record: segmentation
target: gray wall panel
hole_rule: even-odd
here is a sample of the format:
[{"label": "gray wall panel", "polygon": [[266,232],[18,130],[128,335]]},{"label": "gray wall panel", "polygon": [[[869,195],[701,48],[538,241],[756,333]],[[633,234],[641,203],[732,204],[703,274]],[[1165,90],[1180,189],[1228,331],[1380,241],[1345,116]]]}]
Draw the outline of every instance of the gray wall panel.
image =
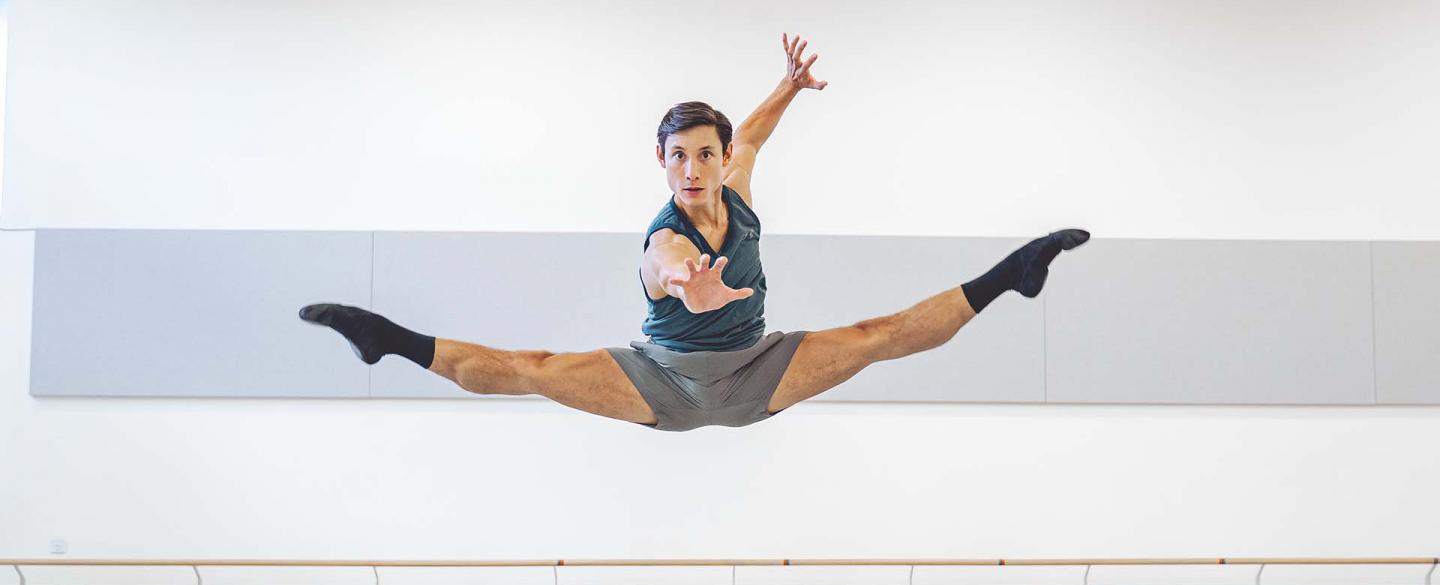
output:
[{"label": "gray wall panel", "polygon": [[1364,242],[1326,242],[1097,240],[1057,260],[1047,290],[1047,376],[1049,401],[1065,402],[1369,404],[1374,398],[1369,244]]},{"label": "gray wall panel", "polygon": [[[1003,238],[888,237],[859,236],[765,236],[763,247],[768,289],[766,316],[770,330],[818,330],[849,325],[862,320],[893,314],[978,276],[1027,240]],[[1043,312],[1040,299],[1026,299],[1011,291],[995,301],[947,343],[929,351],[871,365],[846,382],[814,398],[818,401],[963,401],[1034,402],[1043,401]]]},{"label": "gray wall panel", "polygon": [[1387,404],[1440,404],[1440,293],[1440,242],[1377,242],[1373,244],[1374,265],[1377,402]]},{"label": "gray wall panel", "polygon": [[41,230],[36,233],[31,382],[32,395],[181,396],[365,396],[368,373],[340,338],[297,319],[298,308],[317,299],[364,305],[369,301],[370,233],[364,232],[77,230]]},{"label": "gray wall panel", "polygon": [[[488,398],[468,393],[394,355],[367,369],[335,333],[299,321],[294,312],[305,303],[330,301],[369,307],[419,332],[510,350],[586,351],[638,341],[646,307],[638,274],[642,243],[638,234],[542,233],[41,230],[36,234],[32,395],[194,396],[352,396]],[[1044,295],[1033,301],[1008,292],[940,349],[873,365],[816,401],[1090,402],[1300,404],[1418,403],[1439,403],[1440,314],[1431,301],[1440,282],[1440,243],[1097,240],[1057,260]],[[762,243],[769,288],[766,315],[768,330],[823,330],[897,312],[981,274],[1026,239],[770,235]]]}]

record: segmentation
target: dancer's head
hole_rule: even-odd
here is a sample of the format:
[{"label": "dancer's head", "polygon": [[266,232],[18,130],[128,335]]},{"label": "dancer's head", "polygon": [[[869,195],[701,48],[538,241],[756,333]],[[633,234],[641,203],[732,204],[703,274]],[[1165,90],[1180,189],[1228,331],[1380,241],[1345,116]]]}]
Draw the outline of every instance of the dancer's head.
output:
[{"label": "dancer's head", "polygon": [[[674,105],[662,119],[657,133],[658,143],[655,155],[667,173],[667,182],[674,193],[684,200],[696,202],[707,201],[712,194],[718,196],[731,155],[732,126],[726,116],[703,102],[694,101]],[[687,191],[686,187],[701,187],[700,191]]]}]

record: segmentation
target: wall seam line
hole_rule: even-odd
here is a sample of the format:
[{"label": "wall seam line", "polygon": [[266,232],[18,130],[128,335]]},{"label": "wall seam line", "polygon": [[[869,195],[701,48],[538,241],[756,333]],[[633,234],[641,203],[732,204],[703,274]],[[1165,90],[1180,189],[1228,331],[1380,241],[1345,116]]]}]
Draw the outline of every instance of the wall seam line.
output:
[{"label": "wall seam line", "polygon": [[[374,304],[374,277],[375,255],[375,232],[371,230],[370,247],[370,255],[369,260],[370,266],[369,289],[369,309],[373,312],[376,308]],[[367,398],[373,398],[373,367],[367,367]]]},{"label": "wall seam line", "polygon": [[1049,403],[1048,392],[1048,304],[1047,297],[1042,297],[1042,380],[1043,394],[1042,403]]},{"label": "wall seam line", "polygon": [[1378,328],[1376,316],[1375,287],[1375,278],[1374,241],[1366,243],[1369,250],[1370,264],[1371,319],[1372,329],[1372,405],[1378,405],[1378,356],[1377,349],[1378,345],[1377,334]]}]

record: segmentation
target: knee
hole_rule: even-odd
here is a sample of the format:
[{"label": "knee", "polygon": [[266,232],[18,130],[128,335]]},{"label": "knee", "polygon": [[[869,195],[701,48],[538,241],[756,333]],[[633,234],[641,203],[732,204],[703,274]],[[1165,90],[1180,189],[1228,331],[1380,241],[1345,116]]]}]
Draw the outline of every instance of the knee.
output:
[{"label": "knee", "polygon": [[481,394],[518,395],[536,394],[542,383],[541,379],[546,370],[546,360],[556,354],[544,351],[508,351],[503,353],[473,357],[456,369],[457,383],[466,390]]},{"label": "knee", "polygon": [[927,330],[905,325],[908,315],[901,313],[860,322],[855,326],[865,333],[863,345],[872,361],[883,361],[896,359],[937,347],[945,342],[945,339],[925,335]]},{"label": "knee", "polygon": [[888,317],[882,317],[859,322],[852,326],[855,331],[852,346],[870,363],[901,357],[894,354],[897,345],[896,340],[898,329],[894,320]]},{"label": "knee", "polygon": [[552,359],[560,354],[541,350],[514,351],[514,366],[519,394],[538,394],[543,387],[557,375],[558,365],[558,360]]}]

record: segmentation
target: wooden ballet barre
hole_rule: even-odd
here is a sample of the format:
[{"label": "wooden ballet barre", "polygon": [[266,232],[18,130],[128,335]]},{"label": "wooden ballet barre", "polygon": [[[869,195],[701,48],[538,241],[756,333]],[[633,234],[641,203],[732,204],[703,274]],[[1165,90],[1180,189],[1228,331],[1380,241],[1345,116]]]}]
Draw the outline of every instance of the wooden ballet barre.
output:
[{"label": "wooden ballet barre", "polygon": [[411,567],[444,567],[603,566],[871,566],[880,565],[935,566],[1134,565],[1202,565],[1225,564],[1263,565],[1378,564],[1440,564],[1440,557],[1423,557],[1371,558],[1207,558],[1065,559],[669,559],[633,560],[615,559],[499,560],[461,561],[457,560],[367,561],[345,560],[324,561],[314,560],[245,560],[223,559],[169,560],[102,559],[0,559],[0,565],[32,566],[212,566]]}]

